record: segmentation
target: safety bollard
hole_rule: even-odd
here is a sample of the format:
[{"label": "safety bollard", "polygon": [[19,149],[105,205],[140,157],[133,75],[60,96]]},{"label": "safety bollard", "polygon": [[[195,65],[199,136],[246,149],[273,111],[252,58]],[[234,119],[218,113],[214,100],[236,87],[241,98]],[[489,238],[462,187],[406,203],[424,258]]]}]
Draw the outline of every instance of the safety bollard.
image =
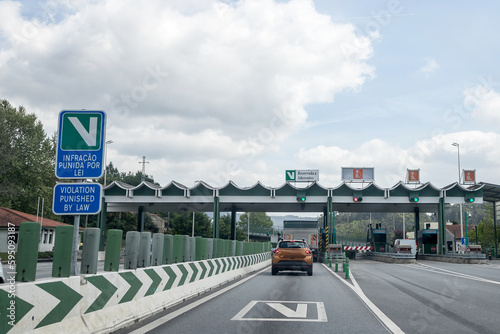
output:
[{"label": "safety bollard", "polygon": [[345,275],[345,279],[349,279],[349,259],[346,260]]},{"label": "safety bollard", "polygon": [[335,263],[335,272],[338,272],[338,259],[336,256]]},{"label": "safety bollard", "polygon": [[329,258],[329,266],[331,269],[332,265],[332,256],[330,253]]}]

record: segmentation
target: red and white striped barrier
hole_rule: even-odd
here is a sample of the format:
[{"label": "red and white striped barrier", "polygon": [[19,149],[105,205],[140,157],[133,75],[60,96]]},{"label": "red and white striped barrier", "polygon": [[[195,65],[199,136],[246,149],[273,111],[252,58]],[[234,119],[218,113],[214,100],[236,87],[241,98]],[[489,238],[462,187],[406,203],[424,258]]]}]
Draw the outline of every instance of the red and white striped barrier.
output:
[{"label": "red and white striped barrier", "polygon": [[373,246],[346,246],[345,245],[344,250],[373,250]]}]

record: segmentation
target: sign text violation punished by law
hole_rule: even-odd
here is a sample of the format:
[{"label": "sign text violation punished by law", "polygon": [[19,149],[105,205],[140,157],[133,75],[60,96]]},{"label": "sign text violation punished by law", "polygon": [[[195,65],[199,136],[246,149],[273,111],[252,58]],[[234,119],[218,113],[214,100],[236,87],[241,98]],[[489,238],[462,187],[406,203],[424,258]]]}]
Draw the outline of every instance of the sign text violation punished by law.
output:
[{"label": "sign text violation punished by law", "polygon": [[76,183],[74,184],[58,184],[54,187],[53,206],[53,212],[58,215],[74,215],[95,214],[99,213],[101,209],[102,187],[100,184],[94,183]]}]

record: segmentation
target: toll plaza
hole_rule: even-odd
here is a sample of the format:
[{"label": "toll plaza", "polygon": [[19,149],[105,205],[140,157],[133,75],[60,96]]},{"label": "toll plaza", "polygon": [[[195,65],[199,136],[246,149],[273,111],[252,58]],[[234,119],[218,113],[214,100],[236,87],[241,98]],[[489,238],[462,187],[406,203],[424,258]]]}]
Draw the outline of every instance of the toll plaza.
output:
[{"label": "toll plaza", "polygon": [[[318,238],[321,252],[325,253],[329,244],[337,244],[335,221],[335,212],[407,212],[415,214],[413,224],[416,237],[421,235],[420,213],[431,213],[437,216],[437,234],[424,236],[434,239],[429,241],[424,252],[430,256],[444,256],[448,254],[447,248],[445,228],[446,219],[445,209],[451,205],[468,203],[481,204],[483,199],[495,203],[495,222],[499,210],[500,194],[500,186],[484,183],[469,185],[454,183],[442,188],[437,187],[430,183],[410,185],[402,181],[389,188],[382,188],[374,182],[355,184],[344,181],[336,187],[325,187],[318,182],[310,182],[306,185],[287,182],[278,187],[268,187],[259,182],[249,187],[241,187],[231,181],[221,187],[214,187],[202,181],[196,182],[194,186],[188,187],[174,181],[164,186],[143,182],[135,187],[121,182],[114,182],[104,188],[103,200],[99,226],[102,235],[106,222],[104,218],[106,212],[138,212],[138,231],[143,231],[143,212],[166,212],[170,211],[205,212],[213,212],[213,237],[218,238],[221,212],[228,212],[231,216],[231,239],[236,240],[236,212],[314,212],[322,215],[322,220],[319,224]],[[370,231],[375,254],[389,252],[389,246],[387,242],[387,231],[384,238],[383,227],[375,228]]]}]

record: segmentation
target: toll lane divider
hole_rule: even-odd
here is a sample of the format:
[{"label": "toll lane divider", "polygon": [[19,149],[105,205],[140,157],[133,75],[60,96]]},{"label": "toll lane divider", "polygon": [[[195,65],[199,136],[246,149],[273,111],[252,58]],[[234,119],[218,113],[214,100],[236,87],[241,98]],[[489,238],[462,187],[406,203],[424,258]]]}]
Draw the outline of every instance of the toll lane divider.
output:
[{"label": "toll lane divider", "polygon": [[86,333],[106,333],[114,331],[206,291],[269,265],[270,251],[260,254],[195,261],[115,272],[106,272],[95,275],[85,275],[66,278],[55,278],[25,283],[16,282],[14,291],[8,285],[0,286],[0,333],[57,333],[61,332]]}]

